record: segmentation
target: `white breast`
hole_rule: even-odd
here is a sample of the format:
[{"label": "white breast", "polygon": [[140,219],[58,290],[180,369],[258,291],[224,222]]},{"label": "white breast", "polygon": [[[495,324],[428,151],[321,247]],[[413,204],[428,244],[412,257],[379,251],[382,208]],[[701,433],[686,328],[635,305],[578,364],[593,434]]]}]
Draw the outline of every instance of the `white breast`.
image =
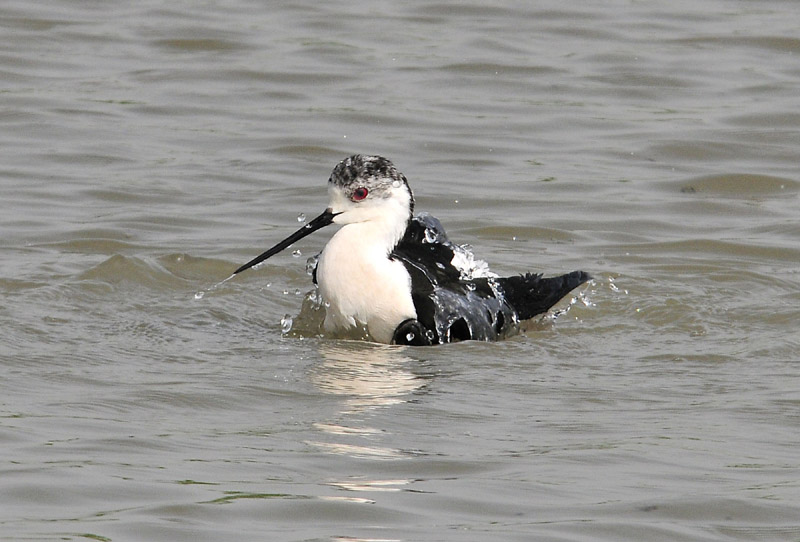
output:
[{"label": "white breast", "polygon": [[323,298],[328,304],[324,326],[326,330],[333,331],[365,326],[373,340],[384,343],[391,342],[396,327],[407,318],[417,318],[411,295],[411,281],[403,263],[389,259],[385,241],[385,234],[371,222],[346,224],[334,235],[321,254],[317,269],[317,281]]}]

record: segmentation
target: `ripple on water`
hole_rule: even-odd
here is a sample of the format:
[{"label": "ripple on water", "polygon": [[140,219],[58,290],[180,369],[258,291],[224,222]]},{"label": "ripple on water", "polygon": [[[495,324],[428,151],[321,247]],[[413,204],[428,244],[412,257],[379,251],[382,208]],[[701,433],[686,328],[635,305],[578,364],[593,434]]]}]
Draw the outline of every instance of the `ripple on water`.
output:
[{"label": "ripple on water", "polygon": [[686,181],[681,188],[681,192],[707,194],[735,198],[739,197],[744,198],[795,195],[800,191],[800,182],[787,178],[755,174],[732,173],[724,174],[707,175]]},{"label": "ripple on water", "polygon": [[[0,539],[177,540],[273,539],[314,540],[798,540],[798,366],[797,326],[800,291],[797,143],[800,40],[789,2],[517,2],[495,3],[241,2],[32,2],[2,2],[0,212]],[[313,287],[301,263],[287,252],[262,267],[219,284],[277,230],[296,228],[299,211],[322,210],[329,167],[352,152],[379,152],[401,164],[417,193],[417,211],[431,211],[501,273],[584,269],[598,278],[588,289],[564,300],[559,318],[540,321],[512,340],[418,349],[318,338],[325,304],[312,290],[297,315],[301,292]],[[307,256],[319,250],[329,232],[294,247]],[[290,333],[281,335],[280,318],[294,316]]]}]

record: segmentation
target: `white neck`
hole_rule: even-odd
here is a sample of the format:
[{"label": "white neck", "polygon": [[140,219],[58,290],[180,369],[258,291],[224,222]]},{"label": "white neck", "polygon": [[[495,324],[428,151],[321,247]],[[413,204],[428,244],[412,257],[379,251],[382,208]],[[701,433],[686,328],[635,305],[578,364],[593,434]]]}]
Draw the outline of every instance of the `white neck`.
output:
[{"label": "white neck", "polygon": [[321,254],[317,269],[317,279],[321,294],[328,304],[325,322],[326,330],[355,328],[365,324],[372,340],[387,343],[391,341],[395,329],[403,320],[417,317],[411,294],[411,280],[403,264],[387,257],[405,231],[405,224],[395,220],[371,220],[346,224],[332,237]]}]

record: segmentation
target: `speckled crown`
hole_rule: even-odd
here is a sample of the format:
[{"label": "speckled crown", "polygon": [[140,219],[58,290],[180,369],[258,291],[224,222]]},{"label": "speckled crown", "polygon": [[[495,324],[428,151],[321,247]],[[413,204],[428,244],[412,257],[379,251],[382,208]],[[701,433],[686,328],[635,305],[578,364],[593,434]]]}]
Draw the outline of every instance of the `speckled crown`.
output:
[{"label": "speckled crown", "polygon": [[384,193],[385,197],[389,197],[389,187],[396,182],[403,182],[411,197],[411,210],[413,214],[414,198],[405,176],[399,172],[391,161],[385,157],[356,154],[344,159],[335,166],[328,181],[348,192],[352,190],[357,186],[365,186],[374,194]]}]

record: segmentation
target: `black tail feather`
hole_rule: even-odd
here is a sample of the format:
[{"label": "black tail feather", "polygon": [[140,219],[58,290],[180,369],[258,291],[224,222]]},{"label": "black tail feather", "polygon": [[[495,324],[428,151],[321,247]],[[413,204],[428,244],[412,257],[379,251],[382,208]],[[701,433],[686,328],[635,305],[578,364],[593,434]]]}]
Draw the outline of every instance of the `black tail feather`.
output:
[{"label": "black tail feather", "polygon": [[583,271],[575,271],[561,276],[544,278],[540,275],[528,273],[524,275],[495,279],[503,289],[507,300],[516,311],[521,321],[545,312],[572,290],[592,278],[589,274]]}]

